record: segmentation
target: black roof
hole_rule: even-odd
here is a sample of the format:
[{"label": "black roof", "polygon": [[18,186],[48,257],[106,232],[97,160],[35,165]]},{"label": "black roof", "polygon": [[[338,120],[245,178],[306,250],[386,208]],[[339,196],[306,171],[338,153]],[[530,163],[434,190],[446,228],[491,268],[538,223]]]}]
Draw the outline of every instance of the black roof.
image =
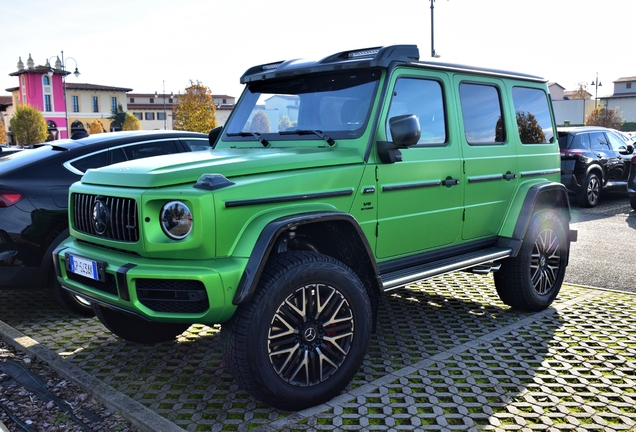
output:
[{"label": "black roof", "polygon": [[379,68],[387,68],[391,65],[400,64],[408,64],[412,66],[460,72],[476,73],[534,81],[547,83],[547,79],[532,75],[524,74],[515,72],[432,61],[419,61],[419,48],[415,45],[393,45],[392,46],[365,48],[337,53],[316,61],[301,59],[296,59],[265,64],[252,67],[243,74],[240,80],[241,84],[265,80],[289,77],[305,74],[348,69],[381,67]]}]

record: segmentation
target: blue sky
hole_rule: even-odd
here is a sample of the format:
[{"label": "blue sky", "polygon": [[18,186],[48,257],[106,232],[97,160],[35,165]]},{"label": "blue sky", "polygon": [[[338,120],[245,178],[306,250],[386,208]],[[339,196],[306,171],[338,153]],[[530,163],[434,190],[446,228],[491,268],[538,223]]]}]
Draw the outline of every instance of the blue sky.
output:
[{"label": "blue sky", "polygon": [[[431,58],[431,17],[430,0],[393,0],[389,2],[362,0],[160,0],[58,1],[28,0],[0,0],[0,95],[7,95],[6,88],[17,86],[17,79],[7,75],[16,70],[19,56],[25,64],[30,53],[37,65],[64,51],[68,69],[74,70],[76,64],[81,74],[79,78],[69,75],[69,82],[88,83],[132,88],[135,93],[161,92],[164,80],[166,93],[183,91],[191,79],[207,85],[213,93],[239,97],[242,88],[238,78],[252,65],[300,57],[319,58],[344,50],[392,44],[418,44],[422,60]],[[611,93],[615,79],[636,75],[634,44],[636,40],[636,0],[436,0],[434,4],[435,49],[441,56],[440,61],[504,69],[542,76],[572,91],[581,82],[591,83],[597,73],[603,86],[598,89],[599,96]]]}]

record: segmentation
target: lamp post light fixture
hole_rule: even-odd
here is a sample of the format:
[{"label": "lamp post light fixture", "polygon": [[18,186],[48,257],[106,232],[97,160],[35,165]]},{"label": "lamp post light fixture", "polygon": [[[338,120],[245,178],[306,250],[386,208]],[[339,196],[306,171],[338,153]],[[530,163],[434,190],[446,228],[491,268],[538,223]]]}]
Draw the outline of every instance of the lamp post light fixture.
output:
[{"label": "lamp post light fixture", "polygon": [[[162,96],[163,98],[163,103],[164,119],[164,130],[168,129],[167,128],[167,118],[166,101],[165,84],[165,80],[162,80],[163,92]],[[153,97],[158,98],[158,94],[156,90],[154,95],[155,96]],[[170,95],[171,100],[174,96],[172,91]]]},{"label": "lamp post light fixture", "polygon": [[68,139],[70,137],[69,128],[66,89],[66,75],[71,73],[66,71],[66,65],[68,60],[73,60],[75,63],[75,70],[73,73],[77,79],[81,73],[78,70],[77,60],[72,57],[67,57],[65,60],[63,51],[62,49],[61,54],[61,61],[58,55],[55,64],[55,69],[52,68],[48,59],[46,65],[48,68],[47,74],[48,72],[49,78],[53,76],[55,70],[62,70],[63,92],[65,113],[66,133]]},{"label": "lamp post light fixture", "polygon": [[596,80],[591,83],[592,86],[595,86],[595,109],[597,108],[598,92],[598,87],[602,86],[602,83],[599,82],[598,77],[598,71],[596,74]]}]

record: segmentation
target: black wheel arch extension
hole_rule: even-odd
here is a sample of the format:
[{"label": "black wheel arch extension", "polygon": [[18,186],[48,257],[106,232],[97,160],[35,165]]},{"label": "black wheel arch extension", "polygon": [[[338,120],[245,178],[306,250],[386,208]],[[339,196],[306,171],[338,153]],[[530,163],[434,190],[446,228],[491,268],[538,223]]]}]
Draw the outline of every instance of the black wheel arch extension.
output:
[{"label": "black wheel arch extension", "polygon": [[576,241],[576,231],[569,229],[569,222],[571,221],[569,200],[567,189],[562,183],[551,182],[534,185],[530,187],[526,195],[514,229],[512,238],[506,238],[500,237],[496,245],[512,247],[512,257],[517,255],[530,224],[533,214],[540,210],[549,209],[559,212],[563,221],[567,224],[564,228],[566,233],[568,245],[571,241]]},{"label": "black wheel arch extension", "polygon": [[271,255],[289,250],[309,250],[331,256],[340,261],[354,271],[368,289],[372,304],[382,291],[379,272],[372,250],[361,228],[355,218],[349,214],[337,212],[313,212],[288,216],[271,221],[261,233],[249,258],[233,299],[234,306],[250,301],[263,271]]}]

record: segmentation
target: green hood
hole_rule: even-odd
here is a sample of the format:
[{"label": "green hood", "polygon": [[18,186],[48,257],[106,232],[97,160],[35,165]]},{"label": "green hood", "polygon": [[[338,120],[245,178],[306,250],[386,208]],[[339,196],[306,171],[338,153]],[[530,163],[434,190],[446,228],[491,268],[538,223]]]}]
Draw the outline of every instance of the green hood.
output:
[{"label": "green hood", "polygon": [[194,182],[203,174],[221,174],[228,178],[272,172],[341,165],[358,164],[363,163],[363,158],[358,151],[350,148],[335,148],[262,148],[228,149],[191,152],[154,157],[125,162],[87,171],[82,178],[82,183],[110,186],[152,188]]}]

